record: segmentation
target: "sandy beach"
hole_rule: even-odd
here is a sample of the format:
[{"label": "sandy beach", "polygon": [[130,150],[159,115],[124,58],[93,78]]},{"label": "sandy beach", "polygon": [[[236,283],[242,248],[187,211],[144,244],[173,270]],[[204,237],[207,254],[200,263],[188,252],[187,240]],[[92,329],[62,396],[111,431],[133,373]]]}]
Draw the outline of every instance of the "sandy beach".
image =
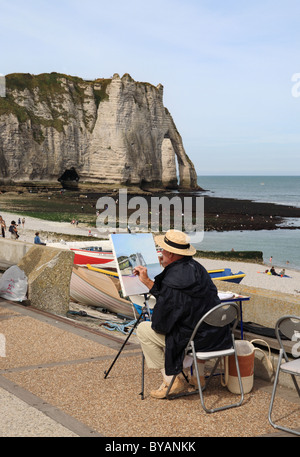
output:
[{"label": "sandy beach", "polygon": [[[233,273],[237,273],[242,270],[246,275],[242,280],[241,284],[248,286],[277,291],[288,294],[292,294],[299,297],[300,301],[300,272],[286,268],[285,272],[288,277],[272,276],[265,273],[266,269],[270,269],[270,265],[266,265],[242,262],[237,262],[221,260],[201,259],[202,265],[208,270],[220,268],[231,268]],[[279,273],[280,269],[275,267],[275,271]],[[225,283],[229,286],[231,283]]]},{"label": "sandy beach", "polygon": [[[93,236],[100,234],[95,227],[89,227],[83,224],[79,224],[77,226],[67,222],[59,222],[49,221],[27,216],[25,218],[24,229],[21,223],[18,227],[18,232],[20,236],[19,240],[30,242],[33,242],[36,230],[40,232],[40,237],[44,241],[52,241],[51,233],[74,235],[88,236],[90,229]],[[10,238],[10,234],[8,231],[9,225],[13,219],[18,225],[19,216],[22,222],[22,217],[17,214],[1,211],[0,213],[5,221],[7,227],[6,236]],[[43,237],[41,232],[45,232],[45,237]]]},{"label": "sandy beach", "polygon": [[[207,270],[222,268],[231,268],[233,273],[243,272],[247,275],[242,279],[242,284],[244,285],[291,294],[300,298],[300,272],[287,268],[285,270],[287,277],[273,276],[266,274],[265,271],[270,268],[270,264],[265,265],[252,263],[206,259],[204,258],[199,260]],[[55,241],[53,233],[60,234],[59,239],[64,240],[63,235],[75,235],[88,236],[90,231],[94,240],[101,236],[95,227],[91,227],[81,224],[75,226],[70,223],[64,222],[56,222],[48,221],[26,216],[24,227],[20,226],[19,231],[20,236],[19,240],[33,243],[34,233],[39,230],[41,240],[49,244],[53,241]],[[18,221],[19,215],[2,211],[1,214],[6,223],[7,227],[6,235],[9,239],[11,234],[7,231],[11,220]],[[227,290],[226,287],[230,283],[224,283],[222,288]],[[281,270],[274,265],[276,272]]]}]

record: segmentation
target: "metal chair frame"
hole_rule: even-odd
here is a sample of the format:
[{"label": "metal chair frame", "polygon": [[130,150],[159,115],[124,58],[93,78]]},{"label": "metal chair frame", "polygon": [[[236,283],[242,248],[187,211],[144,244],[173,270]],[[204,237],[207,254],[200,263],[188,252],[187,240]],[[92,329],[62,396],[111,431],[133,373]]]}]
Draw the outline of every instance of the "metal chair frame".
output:
[{"label": "metal chair frame", "polygon": [[276,373],[275,375],[272,394],[270,404],[268,418],[270,423],[274,428],[300,436],[300,431],[279,425],[274,423],[271,417],[272,414],[274,401],[280,373],[283,372],[291,375],[294,384],[297,392],[300,398],[300,389],[295,376],[300,376],[300,356],[293,361],[290,360],[285,351],[281,335],[285,335],[289,340],[300,339],[300,317],[293,315],[287,315],[280,318],[276,323],[275,328],[275,332],[280,348]]},{"label": "metal chair frame", "polygon": [[[205,386],[195,391],[171,396],[169,393],[176,377],[176,375],[173,377],[167,391],[166,398],[170,399],[180,397],[178,396],[195,394],[199,391],[200,400],[203,408],[207,413],[211,413],[239,406],[242,404],[244,397],[243,387],[239,367],[234,335],[234,331],[239,321],[240,310],[238,304],[234,302],[223,302],[210,310],[199,320],[193,331],[185,350],[185,357],[192,357],[193,359],[198,385],[200,387],[200,378],[197,364],[197,360],[204,360],[217,359],[205,383]],[[218,365],[222,358],[230,355],[234,355],[236,364],[241,396],[238,402],[215,408],[207,408],[204,401],[203,390],[205,390],[213,376]],[[218,327],[223,327],[226,325],[232,324],[231,332],[232,338],[232,348],[223,350],[204,352],[196,352],[194,340],[197,332],[203,323]]]}]

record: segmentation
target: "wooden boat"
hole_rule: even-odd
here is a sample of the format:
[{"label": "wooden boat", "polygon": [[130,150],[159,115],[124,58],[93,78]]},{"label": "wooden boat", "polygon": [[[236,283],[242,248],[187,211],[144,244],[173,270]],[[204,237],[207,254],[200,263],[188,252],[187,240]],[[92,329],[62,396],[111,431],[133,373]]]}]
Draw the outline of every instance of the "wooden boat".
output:
[{"label": "wooden boat", "polygon": [[[69,249],[75,253],[74,260],[74,265],[84,267],[88,267],[90,269],[94,268],[96,272],[108,275],[109,272],[113,272],[112,276],[118,277],[117,267],[111,247],[110,241],[94,241],[82,242],[77,242],[49,243],[49,246],[58,247],[62,249]],[[213,279],[236,283],[240,283],[245,276],[245,274],[241,271],[234,275],[230,269],[223,269],[209,270],[208,272]],[[158,247],[157,252],[161,251]]]},{"label": "wooden boat", "polygon": [[112,252],[94,251],[83,249],[71,248],[69,249],[75,253],[74,260],[74,265],[85,266],[89,264],[93,265],[97,267],[104,267],[111,270],[116,271],[116,265],[113,254]]},{"label": "wooden boat", "polygon": [[[132,319],[136,319],[141,312],[144,305],[144,298],[142,295],[125,298],[120,297],[120,281],[116,272],[94,267],[88,264],[86,268],[74,264],[70,284],[70,299],[83,305],[97,307],[105,309],[113,313]],[[245,276],[245,274],[229,275],[227,269],[213,270],[209,273],[211,273],[215,279],[235,281],[241,281],[242,278],[236,278],[236,276]],[[148,303],[151,313],[155,303],[155,298],[151,296]],[[223,277],[219,275],[223,273]]]},{"label": "wooden boat", "polygon": [[[62,249],[66,249],[70,250],[74,252],[74,265],[83,266],[87,266],[88,264],[94,267],[110,271],[117,272],[117,267],[114,255],[111,246],[111,242],[107,240],[96,241],[72,242],[64,242],[63,240],[60,242],[52,243],[48,243],[48,246],[57,248]],[[161,249],[157,249],[158,254]]]},{"label": "wooden boat", "polygon": [[[131,319],[136,319],[141,312],[143,304],[142,305],[143,297],[131,297],[131,300],[123,298],[119,295],[120,287],[120,283],[118,278],[96,271],[90,270],[87,268],[74,265],[71,277],[70,286],[70,298],[74,301],[84,305],[103,308],[108,310],[110,312],[118,314]],[[150,308],[154,306],[153,299],[151,300]]]},{"label": "wooden boat", "polygon": [[70,250],[74,252],[74,265],[85,266],[89,264],[100,268],[105,266],[105,269],[113,271],[116,271],[116,264],[112,250],[108,241],[96,241],[92,241],[84,242],[68,242],[52,243],[48,243],[48,246],[57,248]]},{"label": "wooden boat", "polygon": [[245,275],[246,274],[241,271],[236,274],[233,274],[231,270],[232,269],[225,269],[209,270],[208,273],[210,274],[211,278],[217,280],[230,282],[235,283],[240,283],[245,276]]}]

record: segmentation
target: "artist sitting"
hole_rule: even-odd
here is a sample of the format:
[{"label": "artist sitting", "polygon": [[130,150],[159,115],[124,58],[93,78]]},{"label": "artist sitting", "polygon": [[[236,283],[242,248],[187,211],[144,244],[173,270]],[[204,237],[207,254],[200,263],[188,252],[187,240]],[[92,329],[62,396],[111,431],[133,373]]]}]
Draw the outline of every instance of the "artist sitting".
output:
[{"label": "artist sitting", "polygon": [[[161,263],[164,268],[163,272],[156,276],[154,283],[148,276],[146,267],[139,266],[135,268],[135,273],[149,289],[151,294],[156,297],[156,304],[154,308],[151,321],[141,322],[137,328],[137,333],[145,358],[148,367],[162,370],[163,382],[159,389],[151,392],[151,396],[155,398],[165,398],[168,386],[172,379],[173,375],[178,375],[183,371],[184,350],[195,326],[199,320],[206,312],[220,303],[217,293],[217,289],[204,267],[192,258],[196,251],[194,247],[188,243],[189,239],[185,233],[171,229],[165,235],[155,237],[156,243],[163,249]],[[195,344],[197,352],[230,348],[232,343],[228,326],[220,328],[207,325],[196,337]],[[171,389],[170,394],[180,393],[186,388],[183,377],[177,376]],[[198,363],[201,385],[204,381],[204,363]],[[190,384],[198,388],[196,375],[191,377]]]}]

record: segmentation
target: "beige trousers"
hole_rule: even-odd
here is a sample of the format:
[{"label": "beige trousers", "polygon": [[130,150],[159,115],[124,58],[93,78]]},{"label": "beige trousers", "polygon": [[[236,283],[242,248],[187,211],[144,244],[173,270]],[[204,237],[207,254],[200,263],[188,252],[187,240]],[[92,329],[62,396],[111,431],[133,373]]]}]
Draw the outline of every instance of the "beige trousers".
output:
[{"label": "beige trousers", "polygon": [[[165,335],[160,334],[155,332],[151,327],[151,321],[143,321],[138,325],[136,333],[141,345],[142,349],[145,359],[148,368],[153,368],[162,370],[163,375],[168,382],[170,382],[173,376],[166,376],[164,371],[165,361]],[[204,361],[198,361],[198,368],[200,376],[204,376]],[[192,360],[185,362],[183,368],[189,368],[192,364]]]},{"label": "beige trousers", "polygon": [[165,363],[165,335],[159,334],[154,331],[151,327],[151,321],[143,321],[138,325],[136,333],[141,345],[145,359],[148,368],[164,369]]}]

